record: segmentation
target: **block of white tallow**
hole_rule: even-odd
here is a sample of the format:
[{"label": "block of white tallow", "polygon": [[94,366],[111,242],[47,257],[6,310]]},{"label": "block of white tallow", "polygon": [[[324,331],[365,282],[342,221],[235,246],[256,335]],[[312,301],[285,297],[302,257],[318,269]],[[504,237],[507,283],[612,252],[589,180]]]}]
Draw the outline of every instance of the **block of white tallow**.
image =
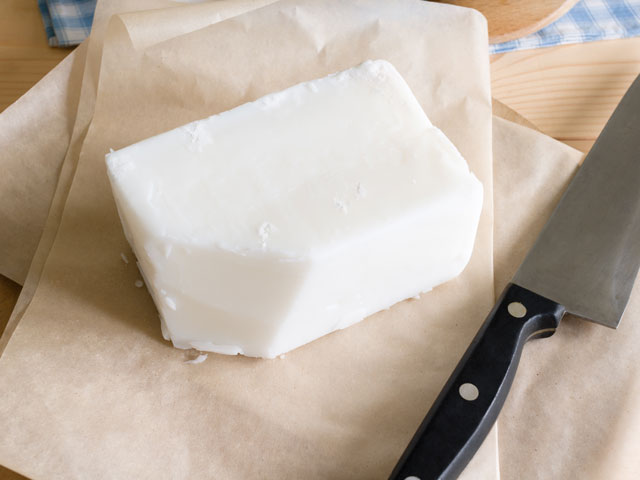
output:
[{"label": "block of white tallow", "polygon": [[271,358],[350,325],[397,302],[429,290],[461,273],[471,256],[482,203],[482,187],[452,143],[428,119],[403,78],[390,63],[378,59],[321,79],[302,83],[231,110],[166,132],[107,155],[108,172],[124,231],[138,259],[143,276],[159,310],[164,336],[180,348]]}]

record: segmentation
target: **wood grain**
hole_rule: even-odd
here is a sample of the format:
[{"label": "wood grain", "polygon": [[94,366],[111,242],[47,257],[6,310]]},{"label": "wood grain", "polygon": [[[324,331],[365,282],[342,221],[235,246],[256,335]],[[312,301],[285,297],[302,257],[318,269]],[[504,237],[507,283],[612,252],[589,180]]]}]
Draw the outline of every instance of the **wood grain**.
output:
[{"label": "wood grain", "polygon": [[65,57],[72,49],[52,48],[48,46],[42,20],[35,0],[1,0],[0,5],[0,112],[16,100]]},{"label": "wood grain", "polygon": [[4,276],[0,275],[0,336],[5,328],[14,306],[21,290],[20,286]]},{"label": "wood grain", "polygon": [[588,149],[597,137],[622,96],[640,71],[640,38],[631,38],[516,52],[496,56],[491,64],[492,93],[494,97],[520,113],[545,133],[584,151]]},{"label": "wood grain", "polygon": [[473,8],[484,14],[488,22],[490,43],[499,43],[515,39],[533,33],[556,20],[566,13],[576,4],[578,0],[539,0],[535,1],[527,0],[444,0],[444,2],[461,6]]},{"label": "wood grain", "polygon": [[15,472],[4,467],[0,466],[0,480],[29,480],[28,478],[21,475]]}]

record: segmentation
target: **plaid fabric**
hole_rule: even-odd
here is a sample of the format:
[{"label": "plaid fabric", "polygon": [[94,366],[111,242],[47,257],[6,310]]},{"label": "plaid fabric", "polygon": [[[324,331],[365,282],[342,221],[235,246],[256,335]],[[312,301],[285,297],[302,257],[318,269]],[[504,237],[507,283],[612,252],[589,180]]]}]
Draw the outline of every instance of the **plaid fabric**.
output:
[{"label": "plaid fabric", "polygon": [[90,33],[94,12],[96,5],[96,0],[38,0],[38,5],[42,16],[49,45],[63,47],[76,45],[81,43]]},{"label": "plaid fabric", "polygon": [[[555,22],[533,34],[513,41],[490,45],[490,53],[497,53],[598,40],[622,38],[640,35],[640,0],[580,0],[569,12]],[[38,0],[50,46],[68,46],[80,44],[90,31],[96,0]]]},{"label": "plaid fabric", "polygon": [[531,49],[565,44],[578,43],[600,40],[625,38],[640,35],[640,0],[580,0],[569,12],[553,23],[533,34],[514,40],[502,43],[490,45],[490,53],[500,53],[517,50]]}]

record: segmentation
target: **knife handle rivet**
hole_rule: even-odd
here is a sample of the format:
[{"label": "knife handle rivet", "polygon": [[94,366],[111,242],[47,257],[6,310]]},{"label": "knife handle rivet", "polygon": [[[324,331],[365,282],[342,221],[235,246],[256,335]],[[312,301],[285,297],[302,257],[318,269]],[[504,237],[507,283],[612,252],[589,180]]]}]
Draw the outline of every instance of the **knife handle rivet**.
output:
[{"label": "knife handle rivet", "polygon": [[406,476],[404,480],[422,480],[419,477],[415,476],[408,476],[407,478]]},{"label": "knife handle rivet", "polygon": [[459,393],[461,397],[465,400],[469,401],[473,401],[477,399],[479,395],[479,390],[474,384],[470,383],[463,383],[459,388]]},{"label": "knife handle rivet", "polygon": [[526,308],[522,303],[518,302],[510,302],[507,308],[508,312],[511,316],[512,316],[516,318],[521,318],[525,316],[527,312]]}]

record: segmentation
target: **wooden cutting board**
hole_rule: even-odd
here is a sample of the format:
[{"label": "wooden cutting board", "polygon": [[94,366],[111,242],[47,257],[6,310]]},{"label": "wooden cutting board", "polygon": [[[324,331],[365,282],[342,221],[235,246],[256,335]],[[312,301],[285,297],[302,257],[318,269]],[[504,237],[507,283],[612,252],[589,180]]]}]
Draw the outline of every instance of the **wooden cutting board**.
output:
[{"label": "wooden cutting board", "polygon": [[498,43],[515,39],[533,33],[556,20],[573,7],[579,0],[439,0],[443,3],[448,3],[473,8],[484,14],[488,21],[490,43]]}]

